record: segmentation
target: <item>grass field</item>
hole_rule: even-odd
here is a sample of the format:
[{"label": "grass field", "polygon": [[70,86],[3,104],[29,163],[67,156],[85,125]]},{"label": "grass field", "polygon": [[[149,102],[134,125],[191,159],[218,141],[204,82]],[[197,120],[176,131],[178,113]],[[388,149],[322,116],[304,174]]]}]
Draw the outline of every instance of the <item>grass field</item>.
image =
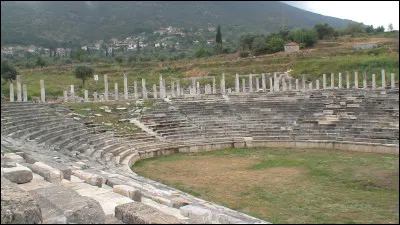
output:
[{"label": "grass field", "polygon": [[138,162],[132,168],[136,173],[171,186],[199,197],[248,214],[273,223],[383,223],[399,224],[399,157],[394,155],[352,152],[347,151],[316,149],[261,148],[251,149],[229,149],[199,153],[179,154],[163,157],[146,159]]},{"label": "grass field", "polygon": [[[234,87],[234,78],[236,73],[243,74],[292,70],[291,75],[298,79],[303,74],[310,79],[322,79],[322,73],[326,74],[342,72],[343,74],[347,71],[352,74],[357,71],[361,74],[366,70],[369,83],[374,72],[377,76],[377,85],[380,85],[380,69],[385,69],[387,73],[386,81],[390,81],[390,73],[395,73],[397,82],[399,78],[399,63],[398,38],[374,38],[341,38],[330,41],[321,41],[313,48],[300,50],[300,52],[288,55],[283,52],[246,58],[238,58],[237,54],[220,55],[205,58],[191,59],[163,62],[144,62],[124,63],[120,65],[116,63],[108,64],[99,63],[89,64],[99,76],[100,80],[96,83],[93,78],[89,79],[83,88],[82,81],[73,76],[73,70],[76,65],[55,66],[46,68],[26,69],[19,70],[22,82],[28,85],[28,98],[40,96],[40,79],[44,80],[46,88],[46,98],[63,96],[63,90],[69,90],[71,84],[75,85],[76,95],[83,96],[84,89],[88,89],[90,95],[95,91],[100,92],[104,90],[103,74],[108,74],[110,92],[113,90],[115,82],[119,83],[119,91],[123,92],[123,74],[128,74],[129,92],[133,91],[133,80],[139,81],[137,86],[141,87],[141,79],[145,77],[148,88],[159,82],[159,74],[162,74],[168,87],[174,79],[181,79],[181,86],[190,84],[192,82],[181,78],[195,76],[210,76],[210,79],[203,79],[198,82],[202,84],[211,82],[211,76],[216,76],[217,85],[222,73],[226,73],[226,87]],[[383,47],[367,50],[352,50],[352,45],[361,43],[384,43]],[[2,95],[9,97],[9,83],[2,83],[1,87]],[[360,74],[358,83],[362,84],[362,78]]]}]

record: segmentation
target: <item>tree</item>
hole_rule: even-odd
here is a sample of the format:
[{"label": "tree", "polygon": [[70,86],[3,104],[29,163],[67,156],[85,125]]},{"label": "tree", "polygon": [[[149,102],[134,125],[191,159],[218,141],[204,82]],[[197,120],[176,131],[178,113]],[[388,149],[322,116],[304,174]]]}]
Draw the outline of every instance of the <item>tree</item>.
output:
[{"label": "tree", "polygon": [[320,40],[324,39],[328,37],[332,37],[334,33],[334,28],[329,25],[330,24],[324,23],[326,24],[318,24],[314,26],[315,31],[319,34],[318,35],[319,40]]},{"label": "tree", "polygon": [[115,61],[119,64],[121,64],[124,60],[121,56],[117,56],[115,59]]},{"label": "tree", "polygon": [[216,43],[223,45],[222,44],[222,37],[220,25],[219,24],[217,28],[216,39]]},{"label": "tree", "polygon": [[85,80],[86,80],[94,74],[94,72],[93,68],[87,66],[81,65],[77,65],[74,70],[74,75],[75,73],[76,78],[82,79],[82,84],[85,85]]},{"label": "tree", "polygon": [[391,22],[388,26],[388,30],[389,32],[393,31],[393,25]]},{"label": "tree", "polygon": [[8,63],[8,61],[2,61],[1,64],[1,76],[5,81],[9,80],[11,82],[16,79],[17,73],[17,71],[14,66]]},{"label": "tree", "polygon": [[317,43],[318,37],[318,35],[316,31],[312,29],[313,30],[308,30],[302,29],[304,30],[297,30],[293,33],[292,37],[295,42],[300,43],[300,45],[306,47],[310,47]]},{"label": "tree", "polygon": [[272,37],[267,43],[267,52],[269,53],[273,53],[278,52],[284,50],[284,46],[285,42],[282,38],[278,37]]},{"label": "tree", "polygon": [[259,36],[255,37],[251,45],[251,47],[253,51],[254,55],[259,55],[265,53],[266,49],[266,45],[265,38],[262,36]]},{"label": "tree", "polygon": [[217,54],[221,53],[222,51],[222,37],[220,25],[219,24],[217,28],[216,39],[216,44],[215,49]]},{"label": "tree", "polygon": [[239,42],[240,47],[241,45],[243,52],[247,46],[250,51],[252,50],[252,46],[251,45],[255,37],[255,36],[251,34],[247,34],[242,36],[241,35]]},{"label": "tree", "polygon": [[385,28],[382,26],[378,26],[375,31],[378,33],[380,33],[384,32]]},{"label": "tree", "polygon": [[353,37],[354,37],[356,33],[361,33],[365,31],[362,24],[360,23],[352,22],[348,24],[346,28],[347,33],[351,35]]},{"label": "tree", "polygon": [[374,31],[374,29],[373,25],[369,25],[371,26],[367,26],[365,29],[366,33],[373,33]]},{"label": "tree", "polygon": [[115,57],[114,48],[111,48],[111,56],[114,57]]},{"label": "tree", "polygon": [[36,66],[40,66],[42,69],[45,65],[46,67],[46,62],[44,60],[42,56],[38,56],[36,59]]}]

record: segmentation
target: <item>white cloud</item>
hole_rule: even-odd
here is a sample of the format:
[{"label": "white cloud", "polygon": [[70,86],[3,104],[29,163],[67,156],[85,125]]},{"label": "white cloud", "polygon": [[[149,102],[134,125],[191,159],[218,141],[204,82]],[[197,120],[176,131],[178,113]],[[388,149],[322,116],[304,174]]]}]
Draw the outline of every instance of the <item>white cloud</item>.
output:
[{"label": "white cloud", "polygon": [[320,14],[339,18],[352,20],[357,22],[361,22],[367,25],[372,25],[375,27],[380,26],[384,26],[387,30],[387,26],[392,22],[394,29],[399,30],[399,1],[330,1],[301,1],[297,2],[291,1],[284,1],[284,3],[300,8]]}]

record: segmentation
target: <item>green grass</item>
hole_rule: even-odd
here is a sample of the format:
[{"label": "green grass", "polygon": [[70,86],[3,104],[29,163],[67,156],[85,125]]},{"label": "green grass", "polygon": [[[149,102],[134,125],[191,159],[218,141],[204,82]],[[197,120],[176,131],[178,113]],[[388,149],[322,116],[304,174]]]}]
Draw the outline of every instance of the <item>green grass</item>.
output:
[{"label": "green grass", "polygon": [[252,149],[228,149],[198,153],[176,154],[164,157],[150,158],[137,162],[132,169],[137,173],[187,192],[192,193],[196,196],[260,218],[273,223],[399,223],[398,205],[399,199],[399,159],[397,155],[366,153],[320,149],[260,148]]}]

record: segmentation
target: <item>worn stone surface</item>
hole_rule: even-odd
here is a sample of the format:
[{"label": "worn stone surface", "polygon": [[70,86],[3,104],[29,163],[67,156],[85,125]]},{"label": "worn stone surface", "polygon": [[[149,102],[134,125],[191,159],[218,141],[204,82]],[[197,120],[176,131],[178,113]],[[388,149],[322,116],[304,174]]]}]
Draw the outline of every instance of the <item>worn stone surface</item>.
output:
[{"label": "worn stone surface", "polygon": [[41,162],[36,162],[33,164],[27,164],[27,167],[33,171],[33,172],[38,174],[43,177],[46,181],[53,183],[60,183],[63,178],[61,171],[60,171],[45,164]]},{"label": "worn stone surface", "polygon": [[23,190],[16,185],[11,182],[3,177],[1,177],[1,224],[38,224],[42,223],[42,213],[40,209],[38,204],[33,197],[29,195],[29,193]]},{"label": "worn stone surface", "polygon": [[170,215],[168,215],[158,210],[139,202],[131,202],[133,203],[128,203],[120,205],[115,208],[115,217],[121,220],[125,223],[132,224],[182,224],[182,221]]},{"label": "worn stone surface", "polygon": [[44,205],[48,207],[50,205],[52,206],[65,217],[68,223],[78,223],[95,224],[104,223],[105,219],[105,215],[99,203],[91,198],[85,197],[80,195],[73,190],[66,188],[62,186],[54,186],[52,187],[42,188],[29,191],[37,200],[40,206]]},{"label": "worn stone surface", "polygon": [[6,168],[2,168],[3,173],[2,173],[5,178],[14,183],[21,184],[29,182],[33,179],[33,175],[31,170],[29,168],[19,165],[15,166],[17,167]]},{"label": "worn stone surface", "polygon": [[135,201],[140,202],[141,200],[141,192],[137,189],[133,187],[126,185],[114,185],[113,187],[113,191],[120,194],[130,198]]},{"label": "worn stone surface", "polygon": [[80,170],[73,170],[72,173],[74,175],[85,181],[85,182],[94,186],[102,187],[103,183],[105,183],[103,179],[104,178],[100,176],[89,172],[87,172]]}]

